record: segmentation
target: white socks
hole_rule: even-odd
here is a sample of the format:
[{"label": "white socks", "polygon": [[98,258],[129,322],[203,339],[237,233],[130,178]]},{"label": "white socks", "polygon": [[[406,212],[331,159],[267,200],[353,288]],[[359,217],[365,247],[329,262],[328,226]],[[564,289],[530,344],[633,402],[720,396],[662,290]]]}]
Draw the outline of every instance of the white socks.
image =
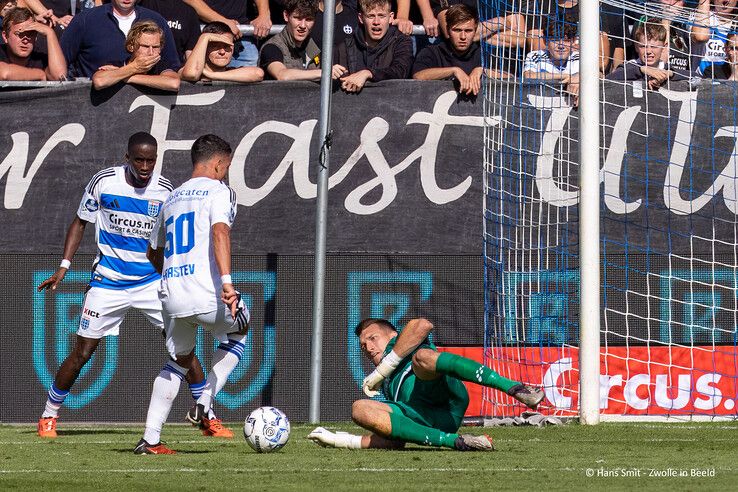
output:
[{"label": "white socks", "polygon": [[188,370],[169,360],[154,381],[150,403],[147,416],[144,438],[148,444],[154,445],[159,444],[161,431],[164,423],[167,419],[173,403]]},{"label": "white socks", "polygon": [[213,356],[213,362],[211,371],[208,375],[202,395],[198,398],[197,403],[203,405],[206,415],[210,411],[213,398],[225,385],[229,376],[238,364],[244,352],[246,335],[230,335],[228,343],[221,343]]},{"label": "white socks", "polygon": [[59,390],[53,383],[49,389],[45,408],[41,418],[47,418],[51,417],[55,418],[58,417],[58,412],[64,401],[69,394],[69,390]]}]

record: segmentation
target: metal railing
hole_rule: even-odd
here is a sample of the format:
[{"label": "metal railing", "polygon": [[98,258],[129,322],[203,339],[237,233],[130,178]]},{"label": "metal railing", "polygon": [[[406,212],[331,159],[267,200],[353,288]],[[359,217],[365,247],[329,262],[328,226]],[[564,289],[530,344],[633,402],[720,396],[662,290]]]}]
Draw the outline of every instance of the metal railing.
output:
[{"label": "metal railing", "polygon": [[[252,25],[248,24],[246,25],[240,24],[239,26],[241,33],[245,36],[253,36],[254,28]],[[418,36],[425,35],[425,28],[421,25],[413,25],[412,36]],[[273,35],[277,34],[283,30],[285,26],[280,24],[274,24],[270,29],[269,35]]]}]

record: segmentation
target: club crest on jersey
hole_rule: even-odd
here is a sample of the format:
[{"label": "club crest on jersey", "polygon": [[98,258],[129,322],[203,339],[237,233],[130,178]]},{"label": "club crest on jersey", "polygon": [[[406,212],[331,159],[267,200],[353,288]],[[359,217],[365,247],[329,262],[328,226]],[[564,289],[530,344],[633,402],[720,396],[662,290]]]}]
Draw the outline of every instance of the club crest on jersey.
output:
[{"label": "club crest on jersey", "polygon": [[161,207],[162,202],[160,201],[154,200],[150,200],[149,199],[147,212],[149,216],[154,217],[158,217]]},{"label": "club crest on jersey", "polygon": [[353,29],[351,25],[347,24],[343,26],[343,31],[346,35],[350,35],[353,33]]}]

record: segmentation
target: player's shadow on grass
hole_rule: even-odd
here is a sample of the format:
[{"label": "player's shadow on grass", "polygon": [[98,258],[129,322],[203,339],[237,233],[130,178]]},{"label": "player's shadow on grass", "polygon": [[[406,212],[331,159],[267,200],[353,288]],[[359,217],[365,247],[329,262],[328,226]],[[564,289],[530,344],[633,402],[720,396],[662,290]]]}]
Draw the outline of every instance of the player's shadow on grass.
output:
[{"label": "player's shadow on grass", "polygon": [[[139,429],[118,429],[114,430],[108,429],[93,429],[66,429],[57,431],[59,437],[62,438],[71,436],[90,435],[117,435],[115,436],[126,435],[137,436],[141,433]],[[34,429],[25,431],[24,434],[35,434],[38,432]]]},{"label": "player's shadow on grass", "polygon": [[[215,452],[215,450],[205,450],[201,449],[187,450],[176,449],[171,446],[167,446],[173,448],[176,452],[176,454],[188,455],[201,454],[209,454]],[[122,454],[132,454],[133,452],[134,445],[130,446],[132,447],[126,448],[115,448],[111,450]]]},{"label": "player's shadow on grass", "polygon": [[141,433],[140,429],[117,429],[113,430],[109,429],[67,429],[58,431],[57,430],[59,437],[79,435],[103,435],[107,434],[120,435],[130,435],[137,436]]}]

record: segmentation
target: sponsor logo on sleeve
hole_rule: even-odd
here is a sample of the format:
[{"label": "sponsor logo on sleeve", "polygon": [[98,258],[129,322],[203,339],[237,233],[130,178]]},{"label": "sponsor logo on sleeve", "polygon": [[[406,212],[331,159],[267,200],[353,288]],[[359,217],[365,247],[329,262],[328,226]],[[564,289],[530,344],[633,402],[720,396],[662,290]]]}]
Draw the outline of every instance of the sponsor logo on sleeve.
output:
[{"label": "sponsor logo on sleeve", "polygon": [[99,209],[99,205],[97,201],[91,198],[85,201],[84,207],[87,211],[91,212],[95,212]]}]

